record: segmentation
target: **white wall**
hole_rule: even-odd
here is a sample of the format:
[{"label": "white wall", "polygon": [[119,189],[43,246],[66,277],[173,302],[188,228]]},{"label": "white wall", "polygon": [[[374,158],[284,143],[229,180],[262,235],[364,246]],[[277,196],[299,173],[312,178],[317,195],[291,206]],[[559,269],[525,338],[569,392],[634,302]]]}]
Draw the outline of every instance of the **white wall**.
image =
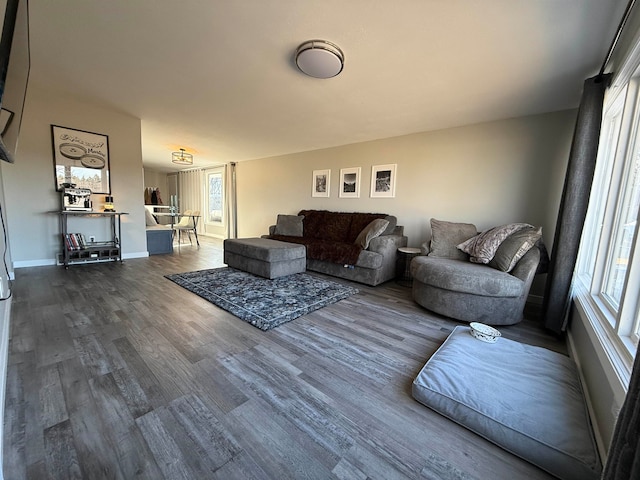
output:
[{"label": "white wall", "polygon": [[[480,229],[516,221],[542,226],[546,243],[551,246],[576,112],[572,110],[431,132],[422,133],[314,151],[238,163],[237,169],[239,237],[262,236],[275,221],[278,213],[292,214],[307,208],[343,211],[381,212],[397,216],[399,224],[404,225],[410,246],[418,246],[430,233],[430,218],[473,223]],[[369,198],[371,166],[390,163],[397,164],[396,197],[391,199]],[[362,167],[361,194],[359,199],[338,198],[340,168]],[[311,198],[312,170],[331,169],[330,198]],[[543,293],[544,274],[537,279],[532,292],[538,295]]]},{"label": "white wall", "polygon": [[[61,242],[58,215],[46,213],[60,209],[60,194],[55,190],[51,124],[99,133],[109,136],[111,188],[116,210],[130,213],[122,218],[122,233],[121,237],[123,256],[127,258],[147,255],[143,200],[143,174],[141,148],[141,128],[139,119],[93,104],[82,102],[73,97],[47,91],[30,86],[25,107],[18,149],[18,159],[14,165],[3,165],[2,169],[5,192],[9,237],[12,248],[12,259],[14,268],[30,266],[53,264],[57,255],[61,250]],[[70,230],[96,235],[98,239],[108,239],[107,221],[103,219],[85,219],[69,226]],[[100,209],[104,203],[104,195],[92,195],[94,208]]]}]

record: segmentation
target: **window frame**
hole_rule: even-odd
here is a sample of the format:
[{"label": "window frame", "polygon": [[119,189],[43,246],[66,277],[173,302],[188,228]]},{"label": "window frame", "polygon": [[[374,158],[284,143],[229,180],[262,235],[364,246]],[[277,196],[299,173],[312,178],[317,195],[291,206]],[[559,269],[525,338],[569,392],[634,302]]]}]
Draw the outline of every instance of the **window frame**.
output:
[{"label": "window frame", "polygon": [[625,200],[630,171],[635,164],[635,155],[640,155],[640,48],[634,48],[633,69],[628,63],[616,78],[605,96],[600,144],[588,210],[582,237],[574,278],[574,297],[577,307],[589,322],[616,374],[624,384],[628,383],[640,334],[640,264],[639,225],[640,209],[637,213],[625,276],[618,305],[604,294],[616,251],[616,237],[622,216],[621,207]]},{"label": "window frame", "polygon": [[[225,221],[225,202],[226,204],[225,192],[226,186],[225,171],[224,167],[206,169],[205,188],[205,195],[206,215],[204,216],[205,224],[217,227],[223,226]],[[222,207],[220,221],[210,221],[210,194],[209,190],[210,184],[210,175],[220,175],[222,186],[221,191],[222,203]]]}]

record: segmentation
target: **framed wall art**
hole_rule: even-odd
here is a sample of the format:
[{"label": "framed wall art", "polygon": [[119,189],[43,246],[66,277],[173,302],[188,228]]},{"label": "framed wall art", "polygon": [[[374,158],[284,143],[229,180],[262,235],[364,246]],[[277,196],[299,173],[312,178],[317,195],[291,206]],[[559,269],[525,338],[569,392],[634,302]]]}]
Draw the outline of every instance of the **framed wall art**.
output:
[{"label": "framed wall art", "polygon": [[109,153],[108,136],[101,134],[58,126],[51,124],[54,159],[54,169],[56,189],[60,190],[63,186],[72,185],[78,188],[88,188],[93,193],[110,194]]},{"label": "framed wall art", "polygon": [[312,197],[330,197],[330,170],[328,169],[326,170],[313,170]]},{"label": "framed wall art", "polygon": [[370,197],[375,198],[395,198],[395,189],[397,164],[389,164],[385,165],[372,166],[371,187]]},{"label": "framed wall art", "polygon": [[360,189],[361,167],[352,167],[348,168],[340,169],[340,188],[339,197],[344,198],[360,198]]}]

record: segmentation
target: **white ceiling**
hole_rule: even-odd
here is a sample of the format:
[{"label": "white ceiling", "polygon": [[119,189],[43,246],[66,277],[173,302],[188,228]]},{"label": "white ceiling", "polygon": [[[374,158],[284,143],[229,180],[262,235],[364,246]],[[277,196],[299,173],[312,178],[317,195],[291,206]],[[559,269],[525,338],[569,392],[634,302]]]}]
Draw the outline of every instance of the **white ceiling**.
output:
[{"label": "white ceiling", "polygon": [[[31,83],[66,91],[141,118],[143,161],[147,168],[174,169],[169,153],[181,147],[194,154],[196,166],[272,156],[575,107],[578,103],[584,79],[598,71],[624,9],[627,0],[235,0],[33,0],[29,3],[31,28]],[[293,53],[301,42],[319,37],[340,45],[345,54],[345,70],[336,78],[321,80],[305,76],[294,68]]]}]

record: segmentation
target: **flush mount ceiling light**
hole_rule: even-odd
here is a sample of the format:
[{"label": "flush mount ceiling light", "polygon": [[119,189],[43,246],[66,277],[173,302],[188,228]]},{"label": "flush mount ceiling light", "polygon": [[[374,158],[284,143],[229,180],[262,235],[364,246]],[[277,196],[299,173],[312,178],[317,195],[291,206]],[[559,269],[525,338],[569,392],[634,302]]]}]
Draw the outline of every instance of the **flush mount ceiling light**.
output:
[{"label": "flush mount ceiling light", "polygon": [[181,148],[179,152],[172,152],[172,162],[181,165],[193,165],[193,155],[191,154],[185,153],[185,149]]},{"label": "flush mount ceiling light", "polygon": [[300,71],[312,77],[319,78],[330,78],[339,74],[342,70],[344,66],[344,55],[341,49],[336,45],[330,42],[322,40],[311,40],[303,43],[297,48],[295,58],[296,64]]}]

